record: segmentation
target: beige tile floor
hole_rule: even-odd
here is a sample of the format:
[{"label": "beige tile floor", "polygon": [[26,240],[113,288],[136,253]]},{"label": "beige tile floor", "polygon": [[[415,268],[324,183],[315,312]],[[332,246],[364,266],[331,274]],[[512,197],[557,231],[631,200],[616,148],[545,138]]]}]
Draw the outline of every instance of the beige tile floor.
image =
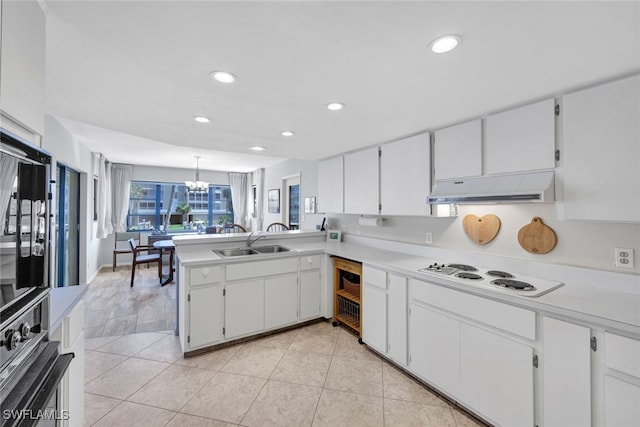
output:
[{"label": "beige tile floor", "polygon": [[359,344],[352,334],[327,322],[321,322],[309,326],[185,359],[182,355],[177,337],[169,331],[141,333],[116,337],[98,337],[86,339],[85,392],[85,425],[106,426],[323,426],[478,426],[476,422]]},{"label": "beige tile floor", "polygon": [[114,273],[110,268],[101,270],[89,285],[85,300],[87,302],[85,310],[85,336],[89,338],[105,336],[115,336],[172,329],[175,321],[175,284],[171,283],[161,287],[159,283],[155,264],[149,268],[143,267],[136,270],[136,276],[133,287],[130,287],[131,267],[118,267]]},{"label": "beige tile floor", "polygon": [[477,422],[359,344],[356,337],[342,328],[335,328],[327,321],[189,358],[183,358],[178,339],[172,332],[175,315],[175,285],[159,286],[153,269],[142,269],[137,275],[134,288],[129,287],[129,268],[120,268],[116,272],[102,271],[91,284],[86,297],[85,426],[334,426],[452,426],[479,426]]}]

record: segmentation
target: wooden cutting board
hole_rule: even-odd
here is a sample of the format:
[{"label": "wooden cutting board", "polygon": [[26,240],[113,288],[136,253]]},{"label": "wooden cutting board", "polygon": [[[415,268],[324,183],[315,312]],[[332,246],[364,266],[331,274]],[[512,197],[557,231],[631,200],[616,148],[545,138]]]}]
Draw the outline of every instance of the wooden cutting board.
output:
[{"label": "wooden cutting board", "polygon": [[557,240],[555,232],[549,227],[545,225],[540,217],[533,217],[531,223],[521,228],[518,233],[518,241],[522,248],[531,253],[538,254],[544,254],[549,252],[556,246]]},{"label": "wooden cutting board", "polygon": [[478,218],[476,215],[469,214],[464,217],[463,222],[463,227],[465,232],[469,237],[472,240],[477,244],[484,245],[492,241],[498,233],[501,225],[500,220],[496,215],[488,214]]}]

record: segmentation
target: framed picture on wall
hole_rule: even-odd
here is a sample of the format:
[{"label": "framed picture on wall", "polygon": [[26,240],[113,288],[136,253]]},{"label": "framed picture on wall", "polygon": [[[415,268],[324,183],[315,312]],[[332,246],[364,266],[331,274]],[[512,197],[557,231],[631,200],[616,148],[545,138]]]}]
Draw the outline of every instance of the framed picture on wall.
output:
[{"label": "framed picture on wall", "polygon": [[271,213],[280,213],[280,190],[278,189],[270,189],[272,190],[268,190],[268,212]]}]

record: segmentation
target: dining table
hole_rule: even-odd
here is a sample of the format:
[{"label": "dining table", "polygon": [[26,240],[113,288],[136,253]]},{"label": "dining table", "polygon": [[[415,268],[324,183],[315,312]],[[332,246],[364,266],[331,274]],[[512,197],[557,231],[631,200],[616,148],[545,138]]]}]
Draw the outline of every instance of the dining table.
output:
[{"label": "dining table", "polygon": [[160,254],[160,259],[162,260],[164,254],[167,253],[169,254],[169,270],[167,275],[161,277],[161,286],[164,286],[169,283],[173,282],[174,278],[174,262],[175,246],[172,240],[159,240],[154,242],[153,243],[153,247],[159,250]]}]

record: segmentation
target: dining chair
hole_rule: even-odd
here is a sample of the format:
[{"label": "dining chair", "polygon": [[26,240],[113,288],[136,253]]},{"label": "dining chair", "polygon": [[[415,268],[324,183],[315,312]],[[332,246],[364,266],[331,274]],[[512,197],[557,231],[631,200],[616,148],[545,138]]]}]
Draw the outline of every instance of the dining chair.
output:
[{"label": "dining chair", "polygon": [[[153,253],[149,252],[154,250],[153,246],[149,245],[138,245],[135,240],[132,238],[128,240],[133,256],[132,263],[131,282],[130,286],[133,287],[135,275],[136,266],[140,264],[147,264],[147,266],[151,263],[157,262],[158,267],[158,272],[159,280],[162,281],[162,268],[161,255],[157,252]],[[147,252],[147,254],[142,254],[142,252]]]},{"label": "dining chair", "polygon": [[289,228],[286,224],[279,222],[274,222],[269,225],[266,230],[268,232],[277,232],[282,231],[289,230]]},{"label": "dining chair", "polygon": [[129,239],[134,239],[138,244],[140,241],[140,232],[136,231],[137,232],[115,232],[115,240],[113,254],[113,263],[112,270],[115,271],[116,267],[117,255],[133,253],[127,243]]},{"label": "dining chair", "polygon": [[229,225],[224,227],[224,233],[234,233],[247,232],[247,230],[244,226],[237,224],[231,224]]}]

